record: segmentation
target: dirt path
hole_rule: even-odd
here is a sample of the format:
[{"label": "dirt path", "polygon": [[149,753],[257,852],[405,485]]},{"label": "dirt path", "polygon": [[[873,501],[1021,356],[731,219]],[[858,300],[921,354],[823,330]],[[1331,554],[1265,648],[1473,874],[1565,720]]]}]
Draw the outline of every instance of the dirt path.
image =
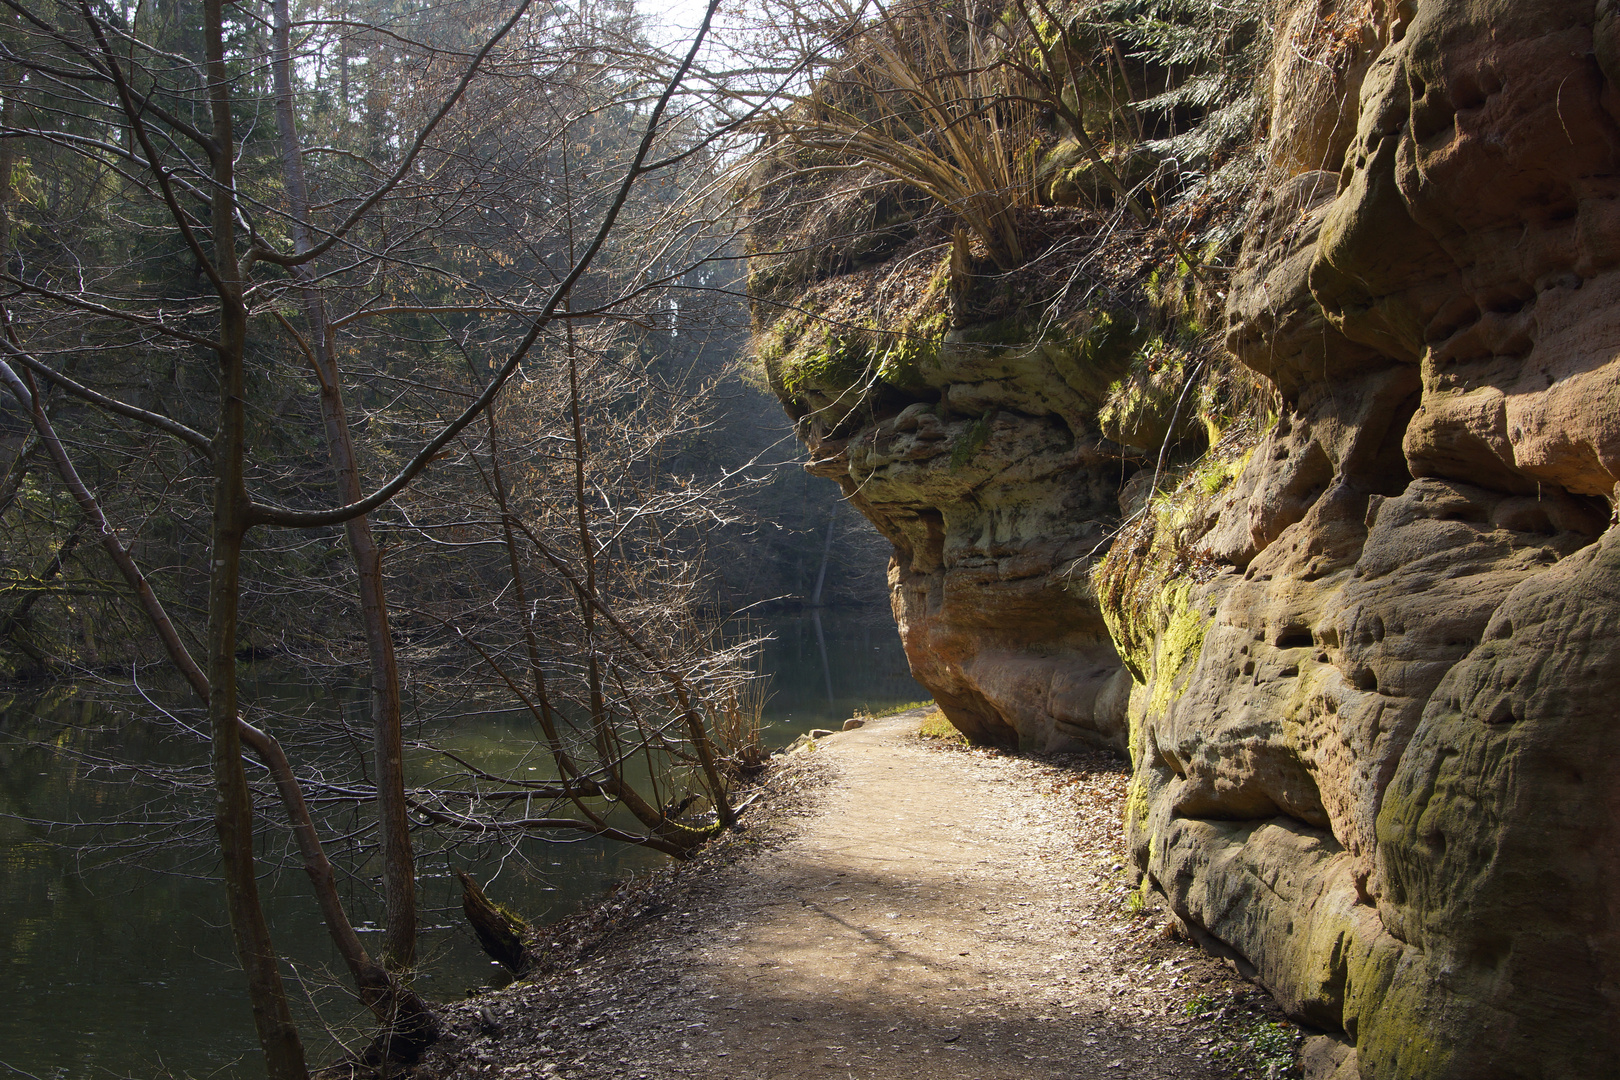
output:
[{"label": "dirt path", "polygon": [[480,997],[459,1013],[459,1029],[433,1063],[434,1076],[780,1080],[1118,1078],[1206,1078],[1287,1073],[1244,1065],[1233,1041],[1255,1032],[1288,1042],[1289,1032],[1267,1027],[1266,1002],[1202,953],[1168,940],[1153,913],[1130,914],[1119,866],[1118,818],[1124,782],[1121,767],[1101,757],[1054,765],[1006,755],[937,749],[916,736],[917,715],[907,714],[821,740],[802,765],[827,777],[806,815],[788,823],[781,841],[691,876],[574,968],[553,977]]}]

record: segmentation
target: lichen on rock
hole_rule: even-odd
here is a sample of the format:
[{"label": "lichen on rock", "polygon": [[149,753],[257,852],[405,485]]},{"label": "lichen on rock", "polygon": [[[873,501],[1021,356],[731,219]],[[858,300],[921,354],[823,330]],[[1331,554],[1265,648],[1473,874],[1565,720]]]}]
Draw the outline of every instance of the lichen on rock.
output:
[{"label": "lichen on rock", "polygon": [[[1170,234],[1100,210],[1029,212],[1031,268],[994,274],[952,246],[950,226],[915,217],[914,251],[821,285],[868,292],[926,262],[947,320],[911,379],[887,381],[868,361],[860,406],[840,411],[781,383],[814,459],[895,544],[891,595],[914,672],[969,737],[1042,749],[1084,739],[1125,748],[1133,760],[1126,837],[1138,879],[1164,895],[1180,929],[1267,986],[1294,1016],[1332,1035],[1321,1067],[1368,1080],[1620,1076],[1610,1042],[1620,1023],[1620,751],[1612,701],[1620,687],[1614,513],[1620,458],[1620,21],[1612,4],[1553,0],[1316,0],[1278,5],[1259,82],[1270,124],[1251,135],[1255,183],[1225,203],[1203,198],[1199,231]],[[1083,288],[1042,309],[1008,296],[1039,296],[1061,260]]]}]

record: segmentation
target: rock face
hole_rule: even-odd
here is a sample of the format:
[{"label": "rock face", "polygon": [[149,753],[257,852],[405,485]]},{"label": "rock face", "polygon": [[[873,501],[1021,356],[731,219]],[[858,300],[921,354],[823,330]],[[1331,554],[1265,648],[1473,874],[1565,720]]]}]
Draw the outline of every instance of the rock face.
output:
[{"label": "rock face", "polygon": [[[969,735],[1049,748],[1077,738],[1127,740],[1135,770],[1127,826],[1134,864],[1188,933],[1264,983],[1294,1015],[1341,1040],[1333,1068],[1368,1079],[1620,1078],[1620,546],[1612,515],[1620,473],[1620,3],[1608,0],[1457,0],[1316,4],[1281,13],[1270,146],[1277,174],[1252,217],[1225,295],[1226,349],[1276,391],[1277,422],[1251,439],[1221,442],[1176,495],[1121,533],[1093,574],[1093,557],[1112,535],[1128,454],[1097,434],[1097,396],[1058,359],[1023,353],[989,369],[981,356],[931,368],[929,396],[871,423],[808,435],[818,463],[894,541],[893,602],[915,673]],[[1342,46],[1329,64],[1311,52],[1327,25]]]},{"label": "rock face", "polygon": [[1362,1077],[1592,1077],[1620,1075],[1611,1040],[1620,1023],[1620,743],[1613,701],[1620,692],[1619,540],[1608,526],[1620,464],[1620,199],[1620,90],[1605,74],[1613,18],[1588,3],[1426,0],[1364,73],[1356,131],[1340,173],[1304,172],[1272,190],[1256,218],[1228,296],[1228,347],[1280,390],[1283,411],[1199,536],[1175,538],[1221,568],[1197,585],[1111,609],[1141,679],[1130,707],[1135,790],[1129,827],[1135,861],[1192,933],[1252,970],[1300,1018],[1346,1038]]},{"label": "rock face", "polygon": [[940,395],[937,402],[919,401],[844,438],[822,438],[814,422],[802,426],[813,447],[812,471],[838,479],[855,505],[895,543],[890,568],[891,600],[913,675],[929,689],[955,726],[979,741],[1056,751],[1083,744],[1123,747],[1129,683],[1089,586],[1089,573],[1118,514],[1119,464],[1086,424],[1087,403],[1061,372],[1072,365],[1053,348],[996,346],[949,339],[920,369],[920,382]]}]

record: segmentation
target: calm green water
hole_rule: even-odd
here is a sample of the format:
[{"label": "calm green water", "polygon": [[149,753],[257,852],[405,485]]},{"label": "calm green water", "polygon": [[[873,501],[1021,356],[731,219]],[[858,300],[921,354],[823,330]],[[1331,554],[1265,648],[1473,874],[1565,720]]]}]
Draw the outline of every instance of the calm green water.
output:
[{"label": "calm green water", "polygon": [[857,614],[833,613],[776,619],[766,628],[773,637],[763,651],[764,670],[771,674],[772,695],[764,710],[763,741],[772,748],[791,742],[797,735],[817,727],[838,727],[858,709],[876,709],[930,697],[911,677],[892,618],[886,608]]},{"label": "calm green water", "polygon": [[[144,702],[85,687],[60,687],[0,703],[0,1080],[17,1075],[55,1079],[263,1074],[216,882],[207,809],[174,794],[206,764],[196,741],[173,738]],[[529,838],[502,852],[430,847],[418,855],[424,926],[422,987],[430,997],[460,997],[468,988],[502,980],[462,923],[450,866],[475,870],[491,893],[536,920],[557,919],[588,903],[625,876],[659,863],[660,855],[593,839],[562,844]],[[812,727],[835,726],[859,707],[876,708],[926,696],[910,678],[888,613],[822,615],[819,635],[812,617],[773,619],[762,627],[774,636],[761,658],[774,690],[765,711],[767,745],[783,744]],[[328,1058],[342,1040],[364,1040],[364,1030],[299,871],[267,874],[262,889],[278,945],[291,962],[312,1059]],[[519,767],[531,744],[525,721],[476,715],[455,720],[453,731],[415,732],[480,754],[501,768]],[[368,930],[377,914],[373,885],[362,866],[346,885],[351,918]],[[275,682],[265,671],[257,693],[283,712],[312,707],[307,688]],[[74,826],[118,817],[140,819],[119,827]],[[345,864],[343,843],[333,843],[333,862]]]}]

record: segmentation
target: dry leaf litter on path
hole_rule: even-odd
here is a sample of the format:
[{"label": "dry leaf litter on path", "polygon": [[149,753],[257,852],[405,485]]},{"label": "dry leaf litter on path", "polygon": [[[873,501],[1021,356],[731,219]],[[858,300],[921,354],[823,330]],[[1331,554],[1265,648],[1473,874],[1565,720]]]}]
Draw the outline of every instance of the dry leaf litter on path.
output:
[{"label": "dry leaf litter on path", "polygon": [[824,739],[787,757],[742,829],[692,863],[623,889],[591,915],[544,932],[550,973],[449,1007],[449,1035],[414,1072],[423,1080],[677,1078],[700,1080],[1010,1080],[1112,1078],[1198,1080],[1291,1075],[1296,1034],[1266,997],[1211,957],[1167,935],[1163,914],[1142,906],[1123,876],[1124,765],[1107,753],[1042,759],[946,746],[917,736],[920,709]]}]

